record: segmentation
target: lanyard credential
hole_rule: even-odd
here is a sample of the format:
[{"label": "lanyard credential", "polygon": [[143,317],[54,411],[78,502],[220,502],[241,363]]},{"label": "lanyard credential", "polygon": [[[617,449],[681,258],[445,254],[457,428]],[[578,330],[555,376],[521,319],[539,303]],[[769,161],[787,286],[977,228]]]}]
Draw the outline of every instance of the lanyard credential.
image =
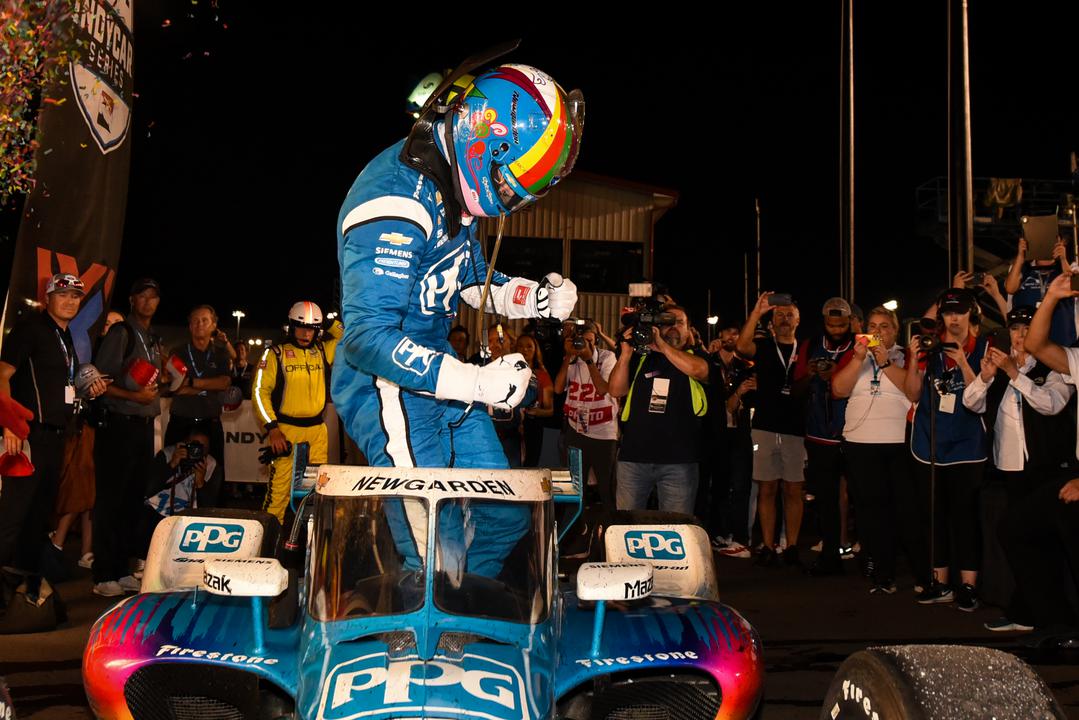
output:
[{"label": "lanyard credential", "polygon": [[789,358],[785,361],[779,346],[780,342],[776,339],[774,343],[780,363],[784,368],[784,384],[780,392],[784,395],[790,395],[791,391],[790,380],[790,371],[797,357],[797,352],[798,342],[795,337]]},{"label": "lanyard credential", "polygon": [[[187,343],[187,351],[189,358],[191,361],[191,369],[195,374],[197,378],[201,378],[206,369],[200,371],[193,355],[191,344]],[[209,366],[211,361],[212,345],[205,350],[205,362],[207,367]]]},{"label": "lanyard credential", "polygon": [[74,386],[75,370],[75,359],[74,354],[70,352],[60,332],[54,329],[54,331],[61,347],[67,368],[68,380],[67,385]]}]

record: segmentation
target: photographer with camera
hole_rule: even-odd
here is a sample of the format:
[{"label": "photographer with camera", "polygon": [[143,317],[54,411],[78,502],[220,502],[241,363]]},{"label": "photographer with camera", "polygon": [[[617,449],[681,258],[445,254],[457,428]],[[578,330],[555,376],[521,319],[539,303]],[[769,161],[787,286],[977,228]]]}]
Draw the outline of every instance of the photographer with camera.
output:
[{"label": "photographer with camera", "polygon": [[[750,400],[754,408],[752,438],[754,447],[753,480],[758,483],[758,510],[764,543],[756,562],[766,567],[779,564],[775,549],[776,499],[779,483],[783,483],[783,503],[788,549],[784,550],[784,561],[789,565],[799,565],[796,546],[801,524],[804,504],[803,487],[806,452],[804,440],[804,400],[792,394],[794,365],[797,359],[797,340],[795,334],[801,314],[790,296],[765,291],[758,299],[739,335],[736,348],[740,355],[755,362],[757,387]],[[771,312],[771,331],[769,336],[758,339],[755,335],[759,322]]]},{"label": "photographer with camera", "polygon": [[[847,399],[832,395],[831,379],[837,367],[847,363],[853,343],[851,328],[851,307],[847,301],[837,296],[826,301],[822,308],[824,333],[799,347],[794,370],[794,392],[807,397],[805,443],[807,461],[805,473],[812,493],[816,496],[822,542],[822,553],[809,571],[814,575],[829,575],[842,573],[840,491],[842,468],[841,440]],[[797,537],[788,533],[789,564],[797,564]]]},{"label": "photographer with camera", "polygon": [[[980,544],[979,521],[979,495],[986,460],[985,431],[981,416],[964,405],[964,394],[974,381],[987,351],[987,339],[975,337],[971,330],[971,316],[978,308],[970,290],[953,288],[942,293],[922,323],[933,330],[911,338],[904,389],[909,399],[917,404],[912,426],[911,448],[915,463],[915,474],[926,519],[933,505],[933,581],[917,596],[920,604],[956,602],[960,610],[971,612],[979,606],[976,591]],[[954,563],[960,569],[961,583],[954,592],[948,585],[950,564]],[[931,482],[932,464],[935,468],[935,483]],[[933,483],[935,495],[930,502]],[[939,323],[931,318],[939,315]]]},{"label": "photographer with camera", "polygon": [[[610,377],[610,393],[617,398],[625,398],[621,417],[623,437],[618,457],[617,506],[619,510],[644,510],[654,487],[658,491],[659,510],[693,514],[699,475],[701,424],[707,409],[707,399],[702,384],[708,382],[709,366],[703,348],[690,347],[690,331],[686,311],[679,306],[649,307],[636,312],[637,324],[623,328],[621,354]],[[643,349],[640,344],[642,331],[650,332],[651,342]]]},{"label": "photographer with camera", "polygon": [[[206,426],[193,425],[182,442],[165,447],[155,455],[146,487],[148,494],[142,507],[139,522],[139,548],[138,557],[145,559],[155,529],[160,521],[188,509],[200,507],[200,492],[224,472],[221,464],[209,451],[210,437]],[[131,591],[135,588],[125,586],[125,590]]]},{"label": "photographer with camera", "polygon": [[[1038,308],[1042,302],[1052,281],[1062,274],[1069,275],[1074,271],[1067,261],[1067,247],[1062,238],[1058,237],[1054,245],[1051,260],[1027,260],[1028,243],[1024,237],[1018,237],[1017,251],[1005,281],[1005,290],[1009,295],[1009,308],[1026,306]],[[1077,340],[1077,332],[1074,301],[1069,297],[1059,299],[1054,308],[1050,330],[1050,340],[1066,348]]]},{"label": "photographer with camera", "polygon": [[900,323],[895,313],[883,307],[875,307],[868,315],[865,335],[858,335],[849,361],[837,370],[832,379],[832,392],[836,397],[847,398],[843,431],[843,452],[847,479],[858,499],[859,530],[864,552],[874,560],[871,594],[891,594],[895,592],[896,538],[901,538],[919,585],[928,585],[928,570],[924,568],[924,541],[916,529],[916,497],[910,478],[909,452],[905,440],[906,423],[911,404],[904,390],[906,374],[903,348],[896,343]]},{"label": "photographer with camera", "polygon": [[563,448],[576,447],[581,449],[583,481],[587,484],[590,470],[594,473],[601,502],[607,512],[614,509],[615,501],[613,473],[618,441],[617,404],[609,392],[609,381],[616,364],[613,352],[596,348],[597,337],[593,327],[586,321],[563,323],[563,361],[554,381],[554,393],[566,393],[563,409],[565,421]]},{"label": "photographer with camera", "polygon": [[[210,305],[200,305],[191,310],[188,316],[190,341],[173,352],[187,368],[188,372],[181,386],[175,393],[170,407],[169,420],[164,439],[165,445],[172,445],[184,438],[194,425],[203,425],[209,435],[211,452],[217,457],[224,458],[224,434],[221,418],[222,408],[221,393],[231,386],[231,361],[235,354],[225,334],[217,328],[218,316]],[[221,489],[220,483],[213,483],[203,492],[203,507],[216,507]]]}]

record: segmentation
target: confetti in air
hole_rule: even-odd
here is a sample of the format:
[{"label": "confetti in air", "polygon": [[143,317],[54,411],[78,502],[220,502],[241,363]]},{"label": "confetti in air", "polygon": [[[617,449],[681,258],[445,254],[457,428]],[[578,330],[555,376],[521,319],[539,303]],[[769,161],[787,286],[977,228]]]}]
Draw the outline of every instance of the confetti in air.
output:
[{"label": "confetti in air", "polygon": [[60,105],[65,101],[44,95],[67,70],[68,62],[75,54],[68,46],[64,21],[71,15],[74,5],[73,0],[0,0],[0,206],[4,206],[14,195],[27,193],[33,188],[34,152],[38,144],[35,138],[38,107],[43,104]]}]

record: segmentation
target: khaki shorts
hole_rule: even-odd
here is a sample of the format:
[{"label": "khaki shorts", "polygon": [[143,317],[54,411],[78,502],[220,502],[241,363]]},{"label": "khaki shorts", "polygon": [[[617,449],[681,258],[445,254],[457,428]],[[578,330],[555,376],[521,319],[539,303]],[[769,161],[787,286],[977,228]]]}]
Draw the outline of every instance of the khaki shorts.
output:
[{"label": "khaki shorts", "polygon": [[803,437],[771,432],[757,429],[752,429],[752,440],[754,449],[753,458],[753,480],[758,481],[772,481],[781,479],[787,482],[803,482],[806,459],[805,441]]}]

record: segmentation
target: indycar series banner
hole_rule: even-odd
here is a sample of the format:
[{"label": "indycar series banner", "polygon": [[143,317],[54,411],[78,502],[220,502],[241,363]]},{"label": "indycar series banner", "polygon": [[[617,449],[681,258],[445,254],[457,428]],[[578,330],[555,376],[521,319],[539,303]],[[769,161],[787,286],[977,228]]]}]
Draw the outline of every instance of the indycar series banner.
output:
[{"label": "indycar series banner", "polygon": [[133,94],[133,0],[74,0],[69,23],[71,41],[75,43],[74,56],[57,84],[46,91],[39,114],[34,185],[26,199],[20,220],[4,316],[4,332],[23,314],[44,301],[45,284],[52,274],[62,272],[80,275],[86,287],[86,298],[71,328],[79,358],[87,361],[91,356],[91,347],[107,313],[119,260],[126,207],[131,144],[128,140]]}]

